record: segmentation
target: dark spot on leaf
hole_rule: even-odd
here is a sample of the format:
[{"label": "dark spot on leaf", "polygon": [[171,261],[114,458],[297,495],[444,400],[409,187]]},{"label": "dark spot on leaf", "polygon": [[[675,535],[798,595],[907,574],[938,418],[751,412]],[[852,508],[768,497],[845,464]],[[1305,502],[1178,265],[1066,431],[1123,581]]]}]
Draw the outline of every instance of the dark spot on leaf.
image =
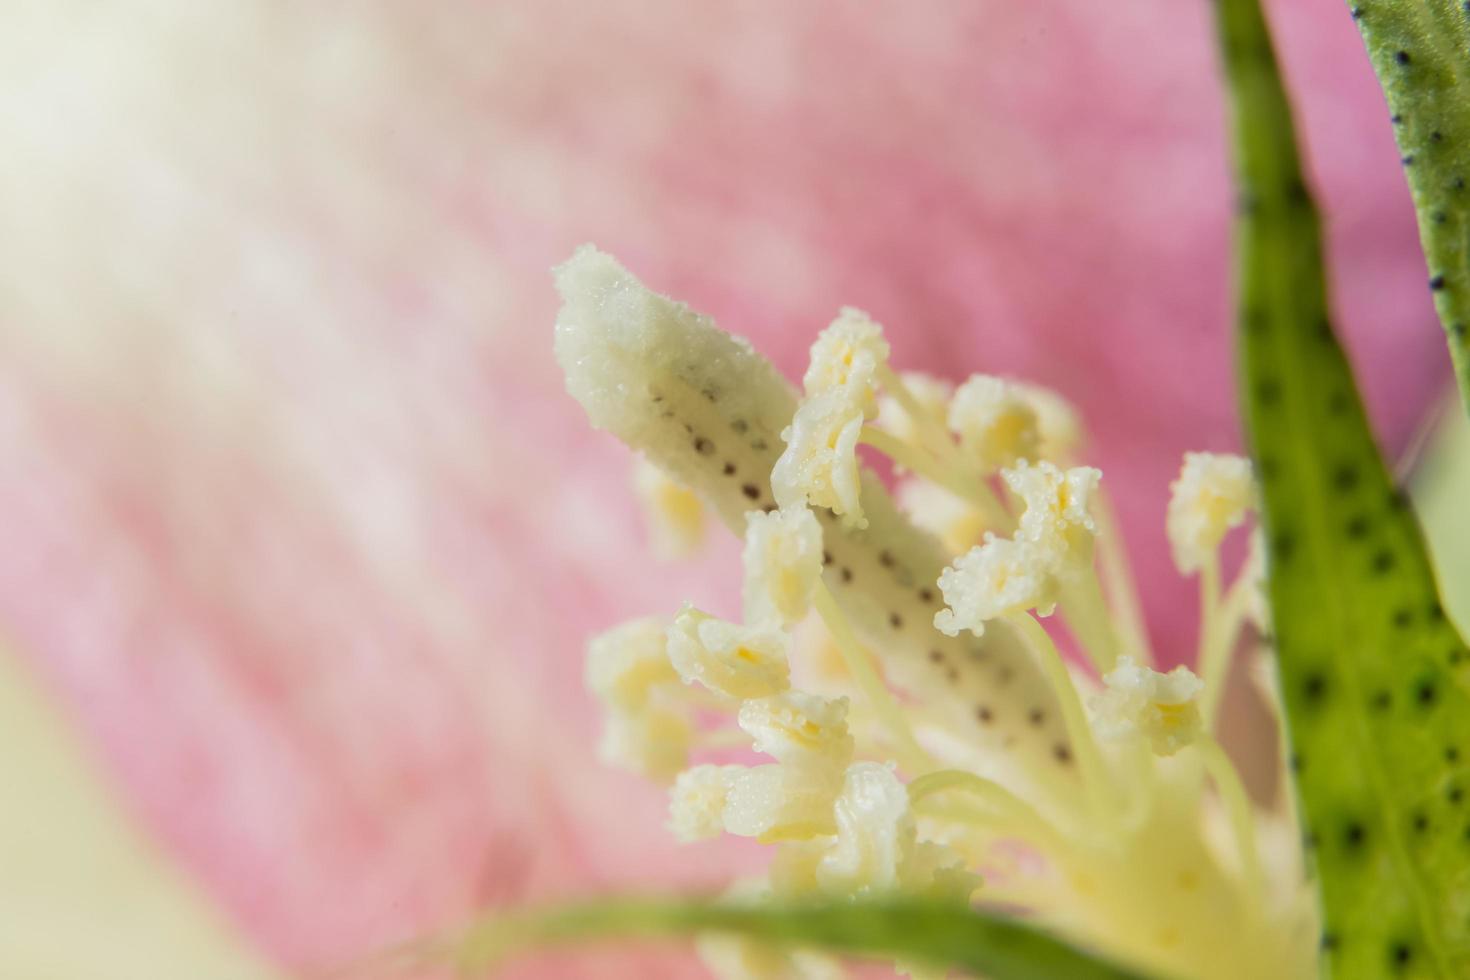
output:
[{"label": "dark spot on leaf", "polygon": [[1421,707],[1428,708],[1432,707],[1436,704],[1438,697],[1437,685],[1433,679],[1426,679],[1419,682],[1415,690],[1415,696],[1418,703]]},{"label": "dark spot on leaf", "polygon": [[1060,763],[1064,765],[1070,763],[1072,755],[1068,745],[1059,743],[1053,746],[1053,757]]},{"label": "dark spot on leaf", "polygon": [[747,432],[749,427],[747,421],[743,419],[736,419],[731,426],[732,430],[738,434],[743,434]]},{"label": "dark spot on leaf", "polygon": [[1028,715],[1028,720],[1032,726],[1039,727],[1043,724],[1045,717],[1045,712],[1040,708],[1032,708]]},{"label": "dark spot on leaf", "polygon": [[901,629],[903,624],[902,617],[896,612],[891,612],[889,615],[889,620],[890,626],[894,629]]},{"label": "dark spot on leaf", "polygon": [[1393,614],[1393,625],[1398,629],[1404,629],[1408,628],[1412,621],[1412,614],[1410,610],[1406,608],[1400,608]]},{"label": "dark spot on leaf", "polygon": [[890,551],[884,550],[879,553],[879,564],[886,568],[893,568],[895,561]]},{"label": "dark spot on leaf", "polygon": [[989,725],[994,719],[992,710],[987,706],[981,705],[976,707],[976,716],[980,723]]},{"label": "dark spot on leaf", "polygon": [[714,445],[709,439],[702,437],[696,437],[693,444],[695,451],[702,455],[709,455],[713,453],[715,449]]},{"label": "dark spot on leaf", "polygon": [[726,462],[723,467],[723,473],[727,476],[733,476],[736,472],[736,465],[732,462]]},{"label": "dark spot on leaf", "polygon": [[839,574],[843,583],[851,583],[854,577],[851,569],[844,565],[840,570]]},{"label": "dark spot on leaf", "polygon": [[1452,764],[1456,763],[1460,756],[1458,748],[1454,746],[1448,746],[1444,751],[1444,757],[1446,762]]},{"label": "dark spot on leaf", "polygon": [[1432,291],[1438,291],[1445,288],[1446,282],[1444,275],[1434,275],[1429,281],[1429,286]]},{"label": "dark spot on leaf", "polygon": [[1405,970],[1413,959],[1413,948],[1408,942],[1400,941],[1392,944],[1389,949],[1389,959],[1392,966],[1397,970]]},{"label": "dark spot on leaf", "polygon": [[1357,486],[1360,476],[1356,466],[1348,463],[1338,465],[1334,470],[1332,477],[1334,486],[1340,491],[1348,491]]},{"label": "dark spot on leaf", "polygon": [[928,654],[930,661],[937,664],[942,663],[945,659],[945,655],[941,650],[935,649],[931,649]]},{"label": "dark spot on leaf", "polygon": [[1392,693],[1385,689],[1375,693],[1370,703],[1374,710],[1382,712],[1388,710],[1392,704]]},{"label": "dark spot on leaf", "polygon": [[1429,828],[1429,819],[1427,814],[1422,811],[1418,811],[1413,816],[1411,820],[1411,827],[1416,834],[1424,834]]},{"label": "dark spot on leaf", "polygon": [[1390,571],[1394,566],[1396,560],[1393,552],[1386,549],[1382,549],[1375,553],[1372,560],[1372,571],[1376,574],[1382,575]]},{"label": "dark spot on leaf", "polygon": [[928,604],[933,602],[934,598],[934,592],[929,588],[925,587],[918,590],[918,596],[921,602]]},{"label": "dark spot on leaf", "polygon": [[741,489],[743,494],[750,500],[757,500],[760,496],[760,490],[757,485],[750,483],[745,483]]},{"label": "dark spot on leaf", "polygon": [[1311,672],[1305,678],[1302,685],[1302,692],[1308,701],[1319,702],[1326,696],[1328,689],[1328,678],[1320,672]]},{"label": "dark spot on leaf", "polygon": [[1362,515],[1356,515],[1349,519],[1344,526],[1344,530],[1348,537],[1355,540],[1361,539],[1366,535],[1368,528],[1368,521],[1366,517]]},{"label": "dark spot on leaf", "polygon": [[823,566],[829,566],[833,561],[833,557],[829,551],[823,550]]},{"label": "dark spot on leaf", "polygon": [[1261,404],[1267,406],[1273,406],[1280,401],[1281,389],[1280,383],[1275,379],[1267,378],[1259,381],[1256,385],[1256,395]]},{"label": "dark spot on leaf", "polygon": [[1344,826],[1342,839],[1345,847],[1349,850],[1357,850],[1364,845],[1367,833],[1363,824],[1357,821],[1350,821]]},{"label": "dark spot on leaf", "polygon": [[1406,51],[1400,50],[1395,53],[1395,61],[1400,65],[1407,65],[1412,61],[1410,54]]}]

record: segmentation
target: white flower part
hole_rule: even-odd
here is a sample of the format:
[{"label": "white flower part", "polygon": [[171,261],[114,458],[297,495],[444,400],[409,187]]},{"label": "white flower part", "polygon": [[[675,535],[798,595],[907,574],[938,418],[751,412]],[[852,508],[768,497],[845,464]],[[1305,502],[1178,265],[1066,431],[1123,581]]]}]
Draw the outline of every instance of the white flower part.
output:
[{"label": "white flower part", "polygon": [[1102,475],[1095,467],[1075,467],[1064,470],[1049,462],[1044,461],[1034,464],[1020,463],[1001,474],[1012,491],[1024,501],[1025,509],[1020,519],[1018,536],[1043,547],[1053,556],[1056,574],[1064,578],[1086,574],[1091,567],[1097,526],[1090,512],[1091,501]]},{"label": "white flower part", "polygon": [[752,511],[748,513],[743,556],[744,580],[743,594],[745,620],[750,623],[791,626],[805,617],[821,575],[823,560],[822,530],[816,518],[806,506],[798,505],[770,512]]},{"label": "white flower part", "polygon": [[947,606],[934,615],[934,626],[951,637],[966,629],[978,636],[983,635],[985,623],[989,620],[1035,608],[1040,616],[1050,615],[1056,603],[1053,552],[1027,539],[1006,539],[987,534],[983,543],[958,558],[940,574],[938,582]]},{"label": "white flower part", "polygon": [[897,488],[898,500],[903,511],[915,525],[936,537],[949,555],[960,555],[980,542],[988,528],[983,514],[964,499],[944,488],[927,480],[915,477],[903,481]]},{"label": "white flower part", "polygon": [[1120,657],[1115,668],[1103,678],[1104,691],[1091,699],[1097,732],[1104,737],[1120,737],[1136,733],[1147,739],[1156,754],[1169,756],[1190,744],[1203,732],[1197,699],[1205,684],[1188,668],[1182,665],[1165,674],[1138,664],[1129,656]]},{"label": "white flower part", "polygon": [[998,377],[977,374],[972,376],[957,389],[949,406],[948,420],[950,428],[960,437],[962,447],[977,459],[986,472],[1014,465],[1021,459],[1038,459],[1041,438],[1037,414],[1022,387]]},{"label": "white flower part", "polygon": [[1254,504],[1256,495],[1251,466],[1248,460],[1237,455],[1204,453],[1185,453],[1179,478],[1171,484],[1171,498],[1167,509],[1166,527],[1176,565],[1183,574],[1195,573],[1214,553],[1229,530],[1242,522]]},{"label": "white flower part", "polygon": [[752,837],[762,842],[805,840],[835,832],[833,804],[842,786],[841,769],[803,764],[778,763],[741,769],[731,775],[723,813],[725,831],[738,836]]},{"label": "white flower part", "polygon": [[755,749],[780,761],[829,771],[839,783],[842,772],[851,760],[854,744],[846,722],[848,698],[829,699],[800,691],[790,690],[772,696],[745,701],[741,706],[738,715],[738,725],[752,737]]},{"label": "white flower part", "polygon": [[1070,457],[1079,449],[1083,440],[1082,428],[1077,411],[1069,401],[1053,390],[1042,386],[1028,383],[1017,383],[1018,387],[1036,415],[1039,438],[1039,457],[1056,463]]},{"label": "white flower part", "polygon": [[916,842],[916,821],[910,809],[908,792],[889,766],[871,762],[859,762],[847,768],[842,791],[835,803],[834,812],[838,830],[836,842],[821,861],[816,871],[817,879],[824,890],[838,895],[865,898],[895,891],[901,886],[901,872],[909,860]]},{"label": "white flower part", "polygon": [[724,831],[723,816],[732,778],[743,769],[739,766],[706,765],[693,766],[679,774],[670,790],[669,828],[680,842],[687,843],[714,838]]},{"label": "white flower part", "polygon": [[866,418],[872,418],[876,413],[875,391],[877,370],[887,363],[891,351],[880,326],[861,310],[844,306],[837,318],[820,334],[812,346],[810,363],[803,380],[806,396],[811,397],[834,391],[842,391],[860,405]]},{"label": "white flower part", "polygon": [[668,659],[686,684],[699,683],[711,690],[737,700],[766,697],[786,689],[789,685],[788,640],[785,634],[774,628],[748,627],[718,619],[686,605],[667,630]]},{"label": "white flower part", "polygon": [[[900,376],[904,386],[927,418],[931,428],[944,425],[948,416],[948,407],[955,388],[949,382],[918,372],[905,372]],[[902,440],[917,445],[924,445],[924,428],[919,420],[915,420],[897,399],[889,393],[879,397],[877,424]]]},{"label": "white flower part", "polygon": [[690,745],[693,739],[692,727],[683,713],[666,707],[650,706],[638,712],[613,712],[608,716],[599,745],[599,757],[609,764],[636,772],[659,783],[666,783],[687,766]]},{"label": "white flower part", "polygon": [[867,526],[860,504],[860,482],[856,449],[864,422],[862,406],[846,392],[839,389],[822,393],[805,400],[799,405],[790,425],[781,434],[787,445],[771,473],[772,489],[779,507],[785,508],[806,502],[829,509],[843,518],[845,526],[861,528]]},{"label": "white flower part", "polygon": [[698,495],[688,488],[668,477],[662,469],[640,456],[636,460],[633,476],[634,490],[643,510],[647,527],[656,553],[660,558],[675,559],[687,557],[697,551],[704,538],[705,522],[704,507]]},{"label": "white flower part", "polygon": [[647,617],[624,623],[593,638],[589,645],[585,666],[585,678],[588,688],[608,708],[624,712],[636,712],[645,707],[654,688],[679,680],[667,654],[665,625],[659,618]]}]

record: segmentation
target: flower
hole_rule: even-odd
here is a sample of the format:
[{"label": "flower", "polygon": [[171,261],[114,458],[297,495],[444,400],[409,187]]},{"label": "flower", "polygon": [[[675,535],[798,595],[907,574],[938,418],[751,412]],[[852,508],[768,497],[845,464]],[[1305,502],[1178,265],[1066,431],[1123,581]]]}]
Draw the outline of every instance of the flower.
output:
[{"label": "flower", "polygon": [[[902,327],[893,342],[906,363],[949,375],[958,363],[1047,381],[1077,398],[1116,497],[1161,649],[1187,642],[1190,588],[1175,584],[1157,517],[1179,448],[1232,428],[1225,311],[1215,298],[1225,263],[1217,119],[1199,108],[1219,99],[1199,19],[1162,0],[1130,10],[1014,4],[1000,26],[967,6],[842,12],[711,5],[674,19],[665,4],[540,4],[328,7],[216,4],[202,17],[159,6],[38,4],[0,42],[16,75],[5,93],[6,181],[26,189],[0,217],[7,281],[0,299],[0,487],[9,529],[0,561],[0,622],[15,662],[41,679],[132,821],[216,903],[242,937],[289,974],[328,970],[384,941],[435,927],[486,901],[661,873],[676,881],[683,861],[656,822],[662,795],[594,763],[595,717],[573,676],[587,637],[632,610],[661,608],[720,581],[708,568],[645,568],[622,455],[588,432],[545,348],[555,302],[541,271],[587,238],[633,256],[648,279],[707,304],[799,378],[807,334],[845,296]],[[1443,375],[1411,213],[1360,41],[1338,10],[1292,10],[1281,36],[1305,116],[1335,121],[1312,132],[1316,171],[1329,199],[1355,202],[1332,242],[1341,302],[1386,443],[1401,447]],[[676,975],[681,967],[599,952],[595,961],[558,960],[555,976]],[[1099,37],[1124,36],[1142,22],[1162,40],[1143,58],[1095,57]],[[109,972],[147,946],[98,945]],[[995,98],[997,78],[1047,77]],[[65,921],[58,955],[81,954]]]},{"label": "flower", "polygon": [[[959,454],[919,425],[910,444],[890,431],[872,448],[911,464],[915,478],[941,482],[1015,532],[1008,538],[993,533],[944,568],[923,533],[900,515],[873,476],[858,475],[872,519],[821,523],[807,509],[748,513],[744,556],[749,625],[727,624],[686,607],[668,633],[668,655],[681,678],[700,681],[729,699],[738,729],[775,762],[747,767],[697,763],[674,780],[668,825],[686,842],[725,833],[775,845],[764,888],[771,897],[856,899],[906,892],[960,903],[976,891],[1082,943],[1157,972],[1194,977],[1296,977],[1315,960],[1313,893],[1301,877],[1264,874],[1258,837],[1288,814],[1257,808],[1212,732],[1230,657],[1242,638],[1247,597],[1259,570],[1248,564],[1223,600],[1216,579],[1205,579],[1205,608],[1222,610],[1200,640],[1201,679],[1185,666],[1155,671],[1115,537],[1099,537],[1094,509],[1106,506],[1099,469],[1018,458],[998,473],[967,470]],[[864,362],[846,338],[830,334],[813,351],[825,382],[798,404],[766,383],[767,370],[746,356],[714,400],[678,396],[679,385],[696,390],[726,349],[712,323],[643,288],[615,263],[585,248],[563,274],[564,323],[581,334],[576,345],[628,350],[625,362],[600,365],[597,385],[580,384],[584,364],[569,362],[570,388],[595,420],[606,416],[604,392],[623,391],[612,427],[636,449],[662,451],[728,506],[735,495],[698,447],[749,416],[801,415],[827,399],[844,398],[859,425],[864,421],[853,390]],[[820,663],[803,675],[851,693],[788,688],[785,631],[811,601],[846,670],[836,675]],[[1078,647],[1103,672],[1101,693],[1068,663],[1037,619],[1058,607]],[[978,872],[1002,857],[996,844],[1019,838],[1047,869],[982,880]],[[625,653],[602,688],[645,700],[641,660]],[[1229,851],[1211,843],[1214,812],[1231,813]],[[642,625],[613,634],[635,649],[655,652]],[[788,450],[770,464],[773,495],[798,443],[788,432]],[[1194,493],[1216,525],[1239,521],[1204,494]],[[716,719],[698,741],[728,745],[728,720]],[[1108,739],[1140,739],[1152,752],[1103,751]],[[908,613],[936,602],[935,587],[945,602],[928,623]],[[771,563],[796,583],[772,590]],[[583,277],[574,264],[590,262],[604,273]],[[977,738],[977,729],[1002,729],[1001,738]],[[657,333],[659,345],[624,342]],[[605,640],[592,656],[609,662]],[[713,950],[715,966],[734,961]],[[771,592],[799,597],[783,604]]]},{"label": "flower", "polygon": [[1167,527],[1176,566],[1185,574],[1196,571],[1213,556],[1227,532],[1242,522],[1254,503],[1256,491],[1249,461],[1239,456],[1208,453],[1186,453],[1178,479],[1172,483],[1168,512]]}]

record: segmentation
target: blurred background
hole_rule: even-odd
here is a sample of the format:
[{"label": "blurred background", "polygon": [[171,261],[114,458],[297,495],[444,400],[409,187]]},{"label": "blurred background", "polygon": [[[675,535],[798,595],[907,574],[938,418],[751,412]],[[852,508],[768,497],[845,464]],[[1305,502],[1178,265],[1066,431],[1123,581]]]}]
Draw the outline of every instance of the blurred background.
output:
[{"label": "blurred background", "polygon": [[[0,0],[0,758],[8,786],[0,813],[0,976],[28,978],[297,976],[339,965],[488,905],[620,888],[716,885],[751,855],[719,844],[676,850],[664,830],[661,792],[594,762],[597,716],[581,687],[581,651],[591,631],[690,599],[716,611],[734,606],[734,544],[718,532],[707,557],[682,566],[657,563],[640,527],[623,448],[588,429],[551,359],[552,266],[585,240],[613,252],[650,285],[714,315],[797,376],[813,335],[846,303],[884,322],[899,364],[954,378],[982,370],[1051,384],[1081,407],[1124,523],[1157,646],[1178,658],[1193,649],[1193,590],[1174,575],[1162,533],[1167,486],[1184,450],[1238,448],[1230,353],[1226,150],[1207,4],[1159,0],[688,4],[629,0],[418,3]],[[1341,0],[1269,3],[1327,220],[1337,309],[1382,441],[1410,474],[1465,623],[1470,439],[1447,395],[1448,369],[1382,98]],[[650,960],[635,952],[560,959],[520,970],[564,977],[650,975]],[[682,957],[661,954],[656,976],[699,975]]]}]

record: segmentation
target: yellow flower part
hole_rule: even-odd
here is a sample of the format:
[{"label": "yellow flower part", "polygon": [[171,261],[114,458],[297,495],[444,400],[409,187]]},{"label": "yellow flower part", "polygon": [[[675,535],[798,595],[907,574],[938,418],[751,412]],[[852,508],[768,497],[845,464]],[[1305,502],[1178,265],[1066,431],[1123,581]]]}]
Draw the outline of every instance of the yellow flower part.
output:
[{"label": "yellow flower part", "polygon": [[963,630],[969,630],[977,636],[984,635],[986,621],[1035,608],[1040,616],[1050,615],[1056,603],[1052,552],[1030,540],[1000,538],[988,533],[983,543],[958,558],[941,573],[938,583],[947,607],[934,614],[934,627],[953,637]]},{"label": "yellow flower part", "polygon": [[804,840],[835,832],[833,805],[842,786],[841,769],[804,763],[777,763],[741,769],[730,777],[730,786],[723,815],[725,831],[737,836],[753,837],[762,842]]},{"label": "yellow flower part", "polygon": [[585,680],[590,691],[610,710],[636,713],[645,707],[656,689],[663,685],[676,684],[679,679],[667,656],[665,624],[659,618],[647,617],[625,623],[599,635],[590,642],[585,663]]},{"label": "yellow flower part", "polygon": [[1116,737],[1138,734],[1147,740],[1155,753],[1164,756],[1172,755],[1196,740],[1203,731],[1198,698],[1205,685],[1189,668],[1182,665],[1165,674],[1137,664],[1131,657],[1119,658],[1117,666],[1104,677],[1105,690],[1091,700],[1098,732],[1105,737]]},{"label": "yellow flower part", "polygon": [[635,463],[633,477],[635,493],[641,504],[652,543],[658,556],[665,559],[675,559],[687,557],[695,552],[703,542],[705,526],[704,507],[698,495],[685,486],[671,479],[658,467],[640,456]]},{"label": "yellow flower part", "polygon": [[1070,402],[1058,393],[1044,386],[1017,382],[1016,385],[1036,416],[1039,441],[1039,458],[1060,463],[1072,457],[1080,448],[1083,441],[1083,430],[1077,411]]},{"label": "yellow flower part", "polygon": [[771,472],[771,487],[777,503],[783,508],[797,506],[804,503],[827,508],[842,517],[849,527],[866,527],[860,501],[860,480],[856,450],[864,422],[862,405],[844,390],[835,389],[817,395],[802,402],[782,436],[787,445]]},{"label": "yellow flower part", "polygon": [[914,524],[937,538],[948,555],[961,555],[980,542],[988,528],[984,515],[974,506],[950,491],[922,478],[910,478],[899,485],[897,495],[902,509]]},{"label": "yellow flower part", "polygon": [[692,727],[684,712],[670,707],[653,705],[636,712],[614,712],[608,716],[598,748],[600,758],[609,764],[641,774],[659,783],[666,783],[687,766],[690,746],[694,737]]},{"label": "yellow flower part", "polygon": [[1093,467],[1077,467],[1064,470],[1049,462],[1044,461],[1034,464],[1021,463],[1001,473],[1007,485],[1025,503],[1018,536],[1042,547],[1055,558],[1055,573],[1065,578],[1089,574],[1092,565],[1093,549],[1097,526],[1090,512],[1091,499],[1096,491],[1102,473]]},{"label": "yellow flower part", "polygon": [[806,615],[822,571],[823,553],[822,531],[815,517],[807,507],[799,505],[767,513],[755,510],[748,514],[743,557],[744,583],[744,614],[748,623],[792,626]]},{"label": "yellow flower part", "polygon": [[[904,372],[899,377],[930,425],[943,425],[948,416],[949,403],[954,391],[953,384],[920,372]],[[877,424],[903,441],[916,445],[923,445],[925,428],[921,421],[914,419],[898,400],[889,393],[879,397]]]},{"label": "yellow flower part", "polygon": [[1213,555],[1228,531],[1243,522],[1256,500],[1255,485],[1249,460],[1235,455],[1206,453],[1185,453],[1179,478],[1171,484],[1171,498],[1168,506],[1166,526],[1176,565],[1183,574],[1197,572]]},{"label": "yellow flower part", "polygon": [[810,397],[841,390],[862,406],[865,418],[872,418],[876,413],[875,389],[877,372],[888,363],[890,348],[883,336],[882,328],[864,312],[850,307],[844,307],[837,318],[820,334],[811,349],[811,359],[803,380],[806,395]]},{"label": "yellow flower part", "polygon": [[693,767],[679,774],[670,791],[669,828],[681,843],[690,843],[719,836],[724,831],[723,814],[733,777],[743,769],[739,766],[725,766],[705,764]]},{"label": "yellow flower part", "polygon": [[817,880],[826,891],[842,895],[867,898],[899,890],[902,872],[908,863],[916,844],[916,821],[910,810],[908,792],[889,766],[871,762],[860,762],[848,767],[842,791],[835,804],[835,816],[838,829],[836,841],[817,867]]},{"label": "yellow flower part", "polygon": [[1041,439],[1037,413],[1021,387],[1007,380],[987,375],[973,375],[957,389],[949,406],[948,420],[950,427],[960,438],[962,447],[974,457],[987,473],[1015,464],[1021,459],[1038,459]]},{"label": "yellow flower part", "polygon": [[789,684],[789,668],[787,658],[787,636],[776,629],[743,626],[718,619],[686,605],[667,630],[667,648],[669,661],[686,684],[698,683],[715,692],[737,700],[760,698],[785,690]]},{"label": "yellow flower part", "polygon": [[792,689],[769,697],[749,700],[740,706],[737,724],[752,738],[755,749],[780,761],[829,770],[840,784],[841,774],[852,758],[854,743],[846,722],[848,698],[829,699]]}]

